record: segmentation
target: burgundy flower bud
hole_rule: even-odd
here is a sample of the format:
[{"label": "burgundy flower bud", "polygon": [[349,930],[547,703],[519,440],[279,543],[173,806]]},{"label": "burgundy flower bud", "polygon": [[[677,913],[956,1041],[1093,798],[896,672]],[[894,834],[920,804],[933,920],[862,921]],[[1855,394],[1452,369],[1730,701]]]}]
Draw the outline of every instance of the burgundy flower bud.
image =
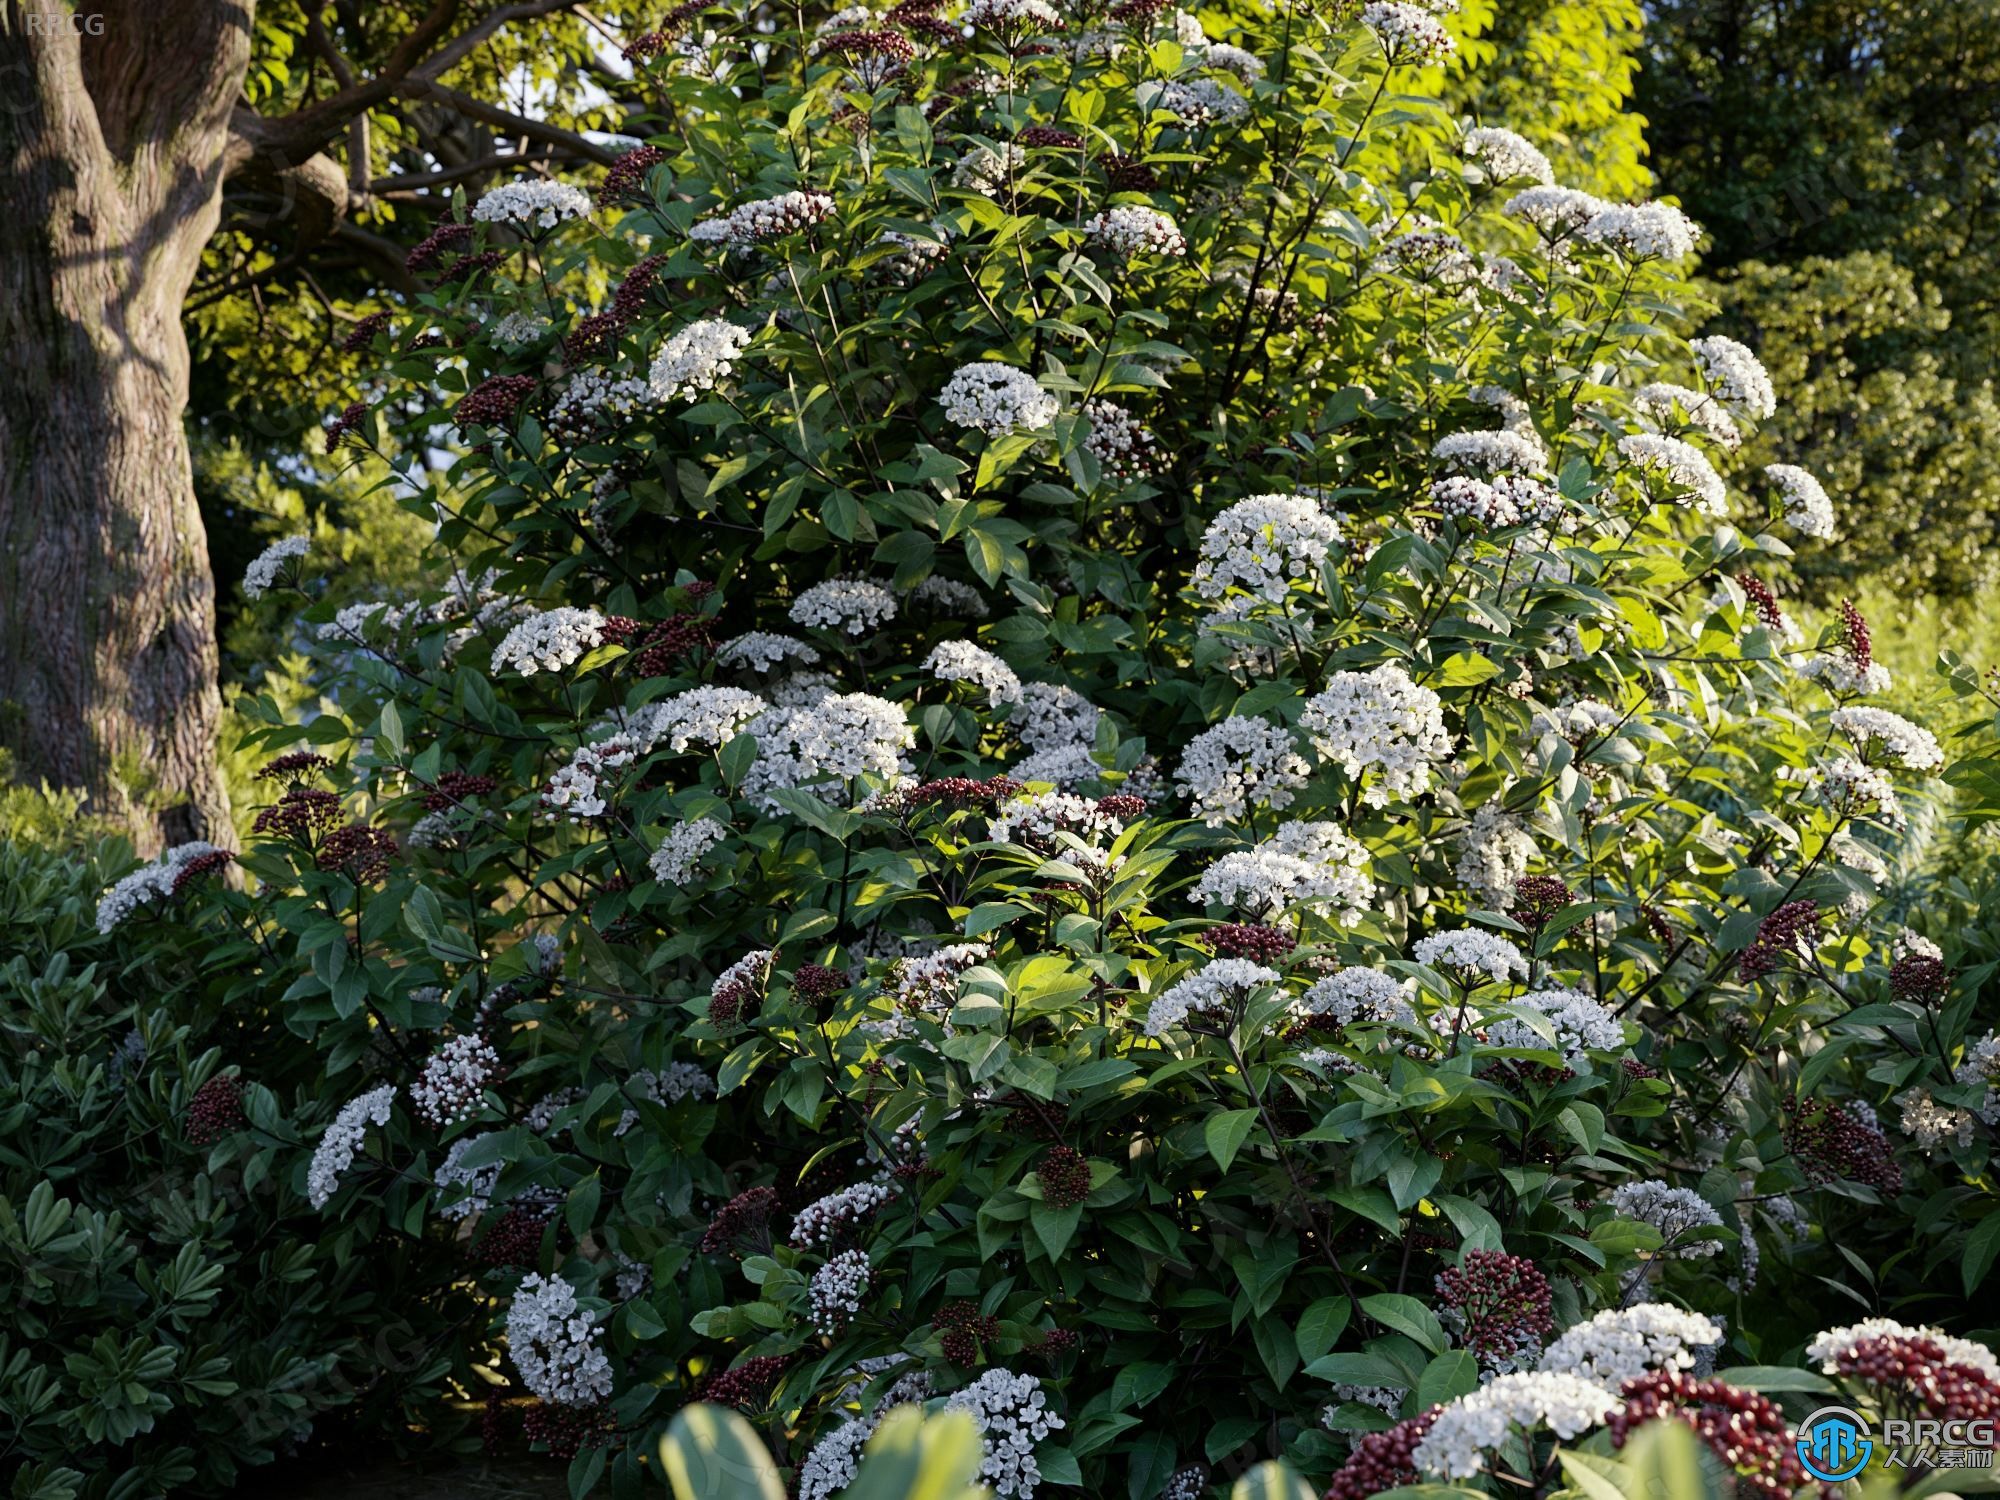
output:
[{"label": "burgundy flower bud", "polygon": [[647,177],[653,168],[668,159],[668,153],[657,147],[643,144],[619,156],[607,169],[597,194],[598,202],[608,205],[643,196]]},{"label": "burgundy flower bud", "polygon": [[1807,1486],[1807,1476],[1799,1460],[1792,1425],[1777,1406],[1763,1395],[1677,1370],[1652,1372],[1627,1383],[1621,1393],[1626,1405],[1607,1419],[1614,1449],[1622,1449],[1632,1433],[1649,1422],[1664,1419],[1687,1424],[1734,1476],[1736,1494],[1785,1500]]},{"label": "burgundy flower bud", "polygon": [[1083,144],[1081,136],[1052,126],[1036,125],[1021,130],[1015,137],[1016,143],[1024,147],[1032,148],[1079,149]]},{"label": "burgundy flower bud", "polygon": [[1806,1178],[1816,1184],[1839,1180],[1856,1181],[1890,1197],[1902,1191],[1903,1172],[1885,1135],[1852,1116],[1835,1104],[1793,1097],[1785,1102],[1784,1142]]},{"label": "burgundy flower bud", "polygon": [[498,787],[497,779],[489,775],[467,773],[455,770],[441,773],[427,794],[424,804],[427,811],[442,811],[456,806],[473,797],[490,794]]},{"label": "burgundy flower bud", "polygon": [[1223,923],[1209,929],[1203,934],[1218,956],[1243,959],[1267,966],[1274,966],[1294,952],[1297,945],[1294,936],[1280,929],[1253,923]]},{"label": "burgundy flower bud", "polygon": [[998,1320],[982,1313],[970,1301],[953,1301],[943,1305],[933,1319],[933,1330],[939,1334],[944,1356],[955,1364],[969,1368],[982,1362],[984,1349],[997,1339],[999,1332]]},{"label": "burgundy flower bud", "polygon": [[697,1389],[695,1399],[719,1405],[756,1408],[762,1406],[790,1361],[790,1356],[776,1355],[755,1357],[732,1369],[719,1372],[706,1378]]},{"label": "burgundy flower bud", "polygon": [[1564,882],[1554,876],[1528,876],[1517,881],[1515,887],[1515,905],[1508,915],[1532,932],[1539,933],[1559,912],[1573,903],[1575,895]]},{"label": "burgundy flower bud", "polygon": [[321,870],[346,873],[359,884],[368,883],[383,877],[399,850],[397,840],[385,831],[355,823],[329,834],[317,853],[316,862]]},{"label": "burgundy flower bud", "polygon": [[746,1190],[725,1203],[712,1218],[699,1245],[701,1252],[709,1254],[732,1252],[738,1244],[749,1241],[767,1248],[769,1241],[768,1228],[771,1218],[779,1210],[781,1199],[774,1188],[761,1186]]},{"label": "burgundy flower bud", "polygon": [[342,815],[340,800],[335,793],[295,785],[285,792],[277,804],[261,809],[253,823],[253,832],[262,835],[302,838],[331,827]]},{"label": "burgundy flower bud", "polygon": [[1440,1271],[1436,1281],[1441,1317],[1460,1333],[1463,1344],[1490,1369],[1510,1368],[1536,1349],[1553,1327],[1551,1293],[1547,1278],[1531,1260],[1497,1251],[1471,1250],[1465,1253],[1461,1266]]},{"label": "burgundy flower bud", "polygon": [[1058,1144],[1048,1152],[1036,1174],[1046,1202],[1058,1209],[1065,1209],[1082,1203],[1091,1191],[1091,1172],[1087,1159],[1072,1148]]},{"label": "burgundy flower bud", "polygon": [[537,383],[532,377],[517,375],[492,376],[468,392],[460,401],[454,412],[454,422],[461,432],[475,426],[502,427],[511,423]]},{"label": "burgundy flower bud", "polygon": [[372,346],[375,336],[390,327],[392,314],[387,311],[379,311],[360,318],[342,342],[341,348],[344,353],[354,353],[366,351]]},{"label": "burgundy flower bud", "polygon": [[539,1264],[544,1232],[550,1220],[549,1214],[536,1212],[524,1206],[515,1206],[507,1209],[481,1237],[473,1249],[477,1259],[488,1268],[532,1268]]},{"label": "burgundy flower bud", "polygon": [[190,1101],[186,1114],[186,1136],[190,1143],[199,1146],[210,1145],[248,1124],[242,1104],[242,1081],[236,1074],[218,1074],[203,1084]]},{"label": "burgundy flower bud", "polygon": [[1743,982],[1750,983],[1777,970],[1786,955],[1799,957],[1804,942],[1815,932],[1819,919],[1818,909],[1811,900],[1797,900],[1782,904],[1762,920],[1756,939],[1739,956],[1738,973]]},{"label": "burgundy flower bud", "polygon": [[1892,992],[1897,999],[1922,1004],[1930,1004],[1943,996],[1950,987],[1951,972],[1939,959],[1925,954],[1912,952],[1896,961],[1890,970],[1889,981]]},{"label": "burgundy flower bud", "polygon": [[1323,1500],[1362,1500],[1386,1490],[1421,1482],[1412,1455],[1442,1410],[1442,1406],[1434,1406],[1420,1416],[1403,1420],[1387,1430],[1364,1434],[1356,1439],[1346,1463],[1333,1476]]},{"label": "burgundy flower bud", "polygon": [[544,1446],[552,1456],[565,1460],[573,1459],[584,1447],[598,1447],[609,1441],[615,1432],[615,1423],[603,1407],[580,1407],[536,1401],[523,1415],[523,1432],[529,1443]]}]

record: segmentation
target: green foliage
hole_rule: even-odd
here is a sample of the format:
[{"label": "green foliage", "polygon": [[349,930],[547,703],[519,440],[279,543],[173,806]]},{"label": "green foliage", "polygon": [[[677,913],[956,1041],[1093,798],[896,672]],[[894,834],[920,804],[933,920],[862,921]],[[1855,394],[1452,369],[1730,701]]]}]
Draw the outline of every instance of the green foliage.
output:
[{"label": "green foliage", "polygon": [[1991,585],[2000,479],[1992,457],[1999,413],[1990,380],[2000,333],[1990,297],[1995,253],[1978,230],[1999,180],[1988,91],[2000,69],[2000,12],[1938,0],[1900,3],[1669,0],[1650,7],[1639,93],[1659,178],[1711,231],[1707,258],[1731,330],[1760,344],[1774,371],[1785,368],[1787,395],[1765,436],[1778,455],[1812,454],[1827,463],[1829,486],[1846,499],[1838,547],[1808,553],[1806,576],[1878,574],[1897,588],[1968,597]]},{"label": "green foliage", "polygon": [[[991,1493],[973,1481],[980,1464],[980,1439],[975,1423],[959,1412],[926,1417],[910,1406],[890,1411],[870,1440],[847,1494],[848,1500],[985,1500]],[[781,1500],[786,1493],[778,1467],[749,1423],[733,1410],[697,1403],[681,1411],[661,1443],[660,1465],[678,1500]]]},{"label": "green foliage", "polygon": [[[401,1358],[415,1333],[403,1312],[373,1304],[383,1287],[356,1261],[321,1254],[319,1230],[272,1174],[298,1147],[282,1116],[298,1103],[277,1093],[301,1063],[266,1017],[222,1013],[207,1001],[196,949],[157,929],[143,943],[98,937],[92,915],[100,889],[131,865],[130,847],[115,842],[59,853],[0,838],[0,1285],[11,1314],[0,1340],[0,1424],[8,1435],[6,1475],[24,1500],[140,1496],[227,1486],[241,1470],[296,1446],[312,1423],[368,1397],[371,1384],[416,1375]],[[244,1092],[245,1117],[212,1137],[195,1128],[197,1093],[245,1062],[263,1079]]]},{"label": "green foliage", "polygon": [[[676,1416],[703,1402],[743,1412],[811,1500],[839,1491],[859,1442],[911,1401],[976,1413],[980,1478],[999,1491],[1187,1497],[1223,1468],[1262,1492],[1325,1483],[1364,1435],[1464,1399],[1553,1331],[1650,1296],[1728,1318],[1728,1363],[1786,1366],[1828,1322],[1882,1308],[1964,1326],[1965,1234],[1984,1217],[1977,963],[1927,1005],[1890,981],[1896,926],[1877,889],[1916,841],[1938,758],[1917,725],[1870,718],[1852,642],[1796,639],[1745,588],[1790,557],[1785,518],[1725,439],[1758,406],[1697,363],[1672,216],[1537,229],[1463,152],[1458,115],[1344,15],[1243,9],[1136,18],[1111,46],[940,48],[870,93],[852,61],[874,43],[730,26],[643,60],[654,161],[592,215],[513,231],[487,219],[375,336],[382,394],[341,454],[436,534],[423,585],[361,602],[331,548],[282,567],[261,609],[312,668],[309,703],[246,693],[244,753],[268,760],[239,890],[196,871],[123,918],[200,957],[216,1005],[271,1043],[233,1061],[272,1092],[273,1190],[322,1211],[319,1248],[436,1336],[431,1424],[491,1391],[584,1492],[632,1493],[717,1442],[763,1474],[733,1422]],[[1438,1282],[1503,1252],[1547,1276],[1532,1326],[1483,1336]],[[1455,1477],[1514,1494],[1563,1472],[1554,1449],[1614,1456],[1607,1432],[1564,1444],[1532,1427]],[[1870,1127],[1924,1092],[1967,1122],[1922,1150]],[[749,202],[810,189],[733,245],[691,230]],[[1839,1109],[1841,1157],[1801,1141],[1792,1105]],[[1007,371],[1001,413],[946,392]],[[1112,207],[1145,232],[1129,254],[1094,216]]]}]

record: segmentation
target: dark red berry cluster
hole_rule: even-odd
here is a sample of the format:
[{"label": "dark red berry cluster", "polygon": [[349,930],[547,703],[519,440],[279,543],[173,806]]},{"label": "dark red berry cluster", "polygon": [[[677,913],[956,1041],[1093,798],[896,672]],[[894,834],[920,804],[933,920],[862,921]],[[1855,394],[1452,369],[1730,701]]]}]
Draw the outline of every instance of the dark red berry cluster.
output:
[{"label": "dark red berry cluster", "polygon": [[497,779],[489,775],[467,773],[455,770],[441,773],[436,782],[432,784],[424,800],[425,809],[432,812],[443,811],[456,806],[473,797],[489,794],[497,788]]},{"label": "dark red berry cluster", "polygon": [[653,168],[668,159],[668,154],[660,148],[648,145],[641,145],[619,156],[607,169],[597,194],[599,202],[607,205],[642,196],[647,176]]},{"label": "dark red berry cluster", "polygon": [[961,1366],[972,1367],[982,1362],[984,1348],[998,1339],[999,1327],[996,1319],[979,1311],[976,1305],[968,1301],[953,1301],[943,1305],[933,1319],[933,1330],[939,1334],[943,1353],[948,1360]]},{"label": "dark red berry cluster", "polygon": [[1918,1409],[1935,1420],[1975,1422],[2000,1419],[2000,1384],[1979,1368],[1956,1362],[1938,1340],[1921,1333],[1866,1338],[1834,1357],[1838,1374],[1869,1385],[1898,1410]]},{"label": "dark red berry cluster", "polygon": [[1736,582],[1752,605],[1763,624],[1772,629],[1782,629],[1786,619],[1770,587],[1752,574],[1737,575]]},{"label": "dark red berry cluster", "polygon": [[705,1379],[697,1389],[696,1399],[719,1405],[760,1408],[790,1361],[789,1355],[753,1357],[735,1368],[719,1372]]},{"label": "dark red berry cluster", "polygon": [[1087,1159],[1080,1153],[1065,1145],[1057,1145],[1050,1150],[1037,1170],[1036,1176],[1046,1201],[1060,1210],[1081,1204],[1091,1191],[1091,1171]]},{"label": "dark red berry cluster", "polygon": [[1255,923],[1223,923],[1209,929],[1203,934],[1218,956],[1248,960],[1265,965],[1274,965],[1286,958],[1296,949],[1296,940],[1292,935],[1280,929]]},{"label": "dark red berry cluster", "polygon": [[510,424],[537,384],[533,377],[522,375],[497,375],[488,378],[470,390],[460,401],[454,412],[454,422],[461,432],[475,426],[502,427]]},{"label": "dark red berry cluster", "polygon": [[711,1254],[729,1252],[746,1240],[768,1246],[768,1225],[780,1206],[780,1197],[774,1188],[761,1186],[744,1191],[727,1201],[713,1216],[698,1246],[702,1252]]},{"label": "dark red berry cluster", "polygon": [[1436,1283],[1440,1306],[1451,1314],[1461,1331],[1462,1344],[1489,1366],[1517,1359],[1524,1351],[1539,1346],[1554,1326],[1550,1286],[1543,1272],[1529,1259],[1497,1251],[1469,1250],[1459,1267],[1440,1271]]},{"label": "dark red berry cluster", "polygon": [[521,1206],[509,1207],[477,1242],[474,1253],[481,1263],[490,1268],[533,1267],[539,1264],[544,1232],[549,1221],[548,1216]]},{"label": "dark red berry cluster", "polygon": [[295,786],[283,794],[278,804],[261,809],[253,823],[253,833],[302,839],[333,826],[343,814],[338,795],[325,791]]},{"label": "dark red berry cluster", "polygon": [[256,780],[279,781],[295,784],[308,780],[331,766],[332,762],[326,757],[310,751],[296,751],[274,758],[256,773]]},{"label": "dark red berry cluster", "polygon": [[1515,885],[1515,904],[1508,915],[1530,931],[1538,933],[1562,910],[1572,904],[1575,898],[1570,888],[1560,878],[1544,875],[1533,875],[1518,880]]},{"label": "dark red berry cluster", "polygon": [[1024,147],[1038,147],[1062,149],[1079,149],[1083,143],[1081,137],[1073,133],[1052,126],[1036,125],[1021,130],[1015,137],[1016,143]]},{"label": "dark red berry cluster", "polygon": [[1785,956],[1797,956],[1803,940],[1813,933],[1819,921],[1819,911],[1811,900],[1796,900],[1782,904],[1762,920],[1756,939],[1740,955],[1738,967],[1739,977],[1747,984],[1778,970]]},{"label": "dark red berry cluster", "polygon": [[1897,960],[1890,969],[1889,980],[1892,993],[1897,999],[1927,1005],[1942,997],[1949,988],[1952,973],[1941,960],[1926,954],[1911,952]]},{"label": "dark red berry cluster", "polygon": [[1412,1455],[1443,1408],[1436,1405],[1419,1416],[1398,1422],[1394,1427],[1357,1437],[1346,1463],[1332,1477],[1323,1500],[1362,1500],[1387,1490],[1420,1482]]},{"label": "dark red berry cluster", "polygon": [[173,893],[179,894],[188,886],[230,863],[236,856],[230,851],[214,850],[185,860],[176,871],[172,886]]},{"label": "dark red berry cluster", "polygon": [[397,840],[388,832],[358,823],[353,823],[328,835],[316,854],[316,862],[321,870],[345,873],[358,883],[372,882],[383,877],[399,851]]},{"label": "dark red berry cluster", "polygon": [[1711,1379],[1699,1379],[1684,1371],[1659,1371],[1629,1381],[1622,1391],[1625,1407],[1607,1418],[1614,1448],[1622,1449],[1632,1433],[1652,1420],[1673,1419],[1689,1426],[1736,1477],[1736,1493],[1785,1500],[1807,1485],[1807,1476],[1798,1458],[1792,1424],[1768,1397]]},{"label": "dark red berry cluster", "polygon": [[193,1145],[208,1146],[247,1124],[242,1104],[242,1086],[240,1078],[233,1074],[219,1074],[203,1084],[190,1101],[186,1114],[186,1137]]},{"label": "dark red berry cluster", "polygon": [[615,1430],[609,1415],[600,1407],[578,1407],[537,1401],[525,1411],[522,1422],[524,1435],[530,1443],[544,1446],[553,1457],[572,1460],[584,1447],[596,1447],[606,1442]]},{"label": "dark red berry cluster", "polygon": [[1785,1101],[1784,1142],[1808,1180],[1816,1184],[1838,1180],[1855,1181],[1890,1196],[1901,1192],[1904,1177],[1887,1138],[1835,1104],[1794,1098]]},{"label": "dark red berry cluster", "polygon": [[799,966],[793,977],[793,992],[806,1001],[816,1003],[829,999],[848,988],[847,976],[843,971],[815,963],[807,963]]},{"label": "dark red berry cluster", "polygon": [[447,220],[435,227],[406,257],[406,268],[412,275],[421,274],[439,265],[447,252],[461,250],[475,234],[474,225]]},{"label": "dark red berry cluster", "polygon": [[1857,670],[1864,671],[1872,664],[1872,640],[1867,623],[1858,608],[1849,600],[1843,600],[1838,614],[1843,649]]}]

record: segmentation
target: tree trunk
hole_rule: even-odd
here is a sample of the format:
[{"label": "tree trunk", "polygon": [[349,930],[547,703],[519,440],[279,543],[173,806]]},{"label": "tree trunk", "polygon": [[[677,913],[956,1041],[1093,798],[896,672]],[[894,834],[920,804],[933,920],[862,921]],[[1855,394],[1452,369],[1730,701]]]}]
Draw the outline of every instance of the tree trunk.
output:
[{"label": "tree trunk", "polygon": [[225,839],[230,820],[215,756],[220,716],[212,582],[183,423],[190,365],[180,309],[219,214],[231,109],[248,65],[254,0],[103,0],[66,7],[53,0],[0,0],[0,51],[7,96],[0,104],[0,424],[0,741],[14,753],[17,771],[87,792],[90,811],[122,821],[145,851],[191,838]]}]

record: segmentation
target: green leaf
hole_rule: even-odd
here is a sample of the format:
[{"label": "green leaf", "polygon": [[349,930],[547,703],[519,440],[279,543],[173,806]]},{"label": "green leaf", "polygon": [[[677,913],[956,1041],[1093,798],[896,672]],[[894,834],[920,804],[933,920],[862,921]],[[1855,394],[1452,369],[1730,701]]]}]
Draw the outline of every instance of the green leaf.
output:
[{"label": "green leaf", "polygon": [[1395,1293],[1381,1293],[1361,1299],[1361,1308],[1365,1315],[1382,1326],[1412,1337],[1434,1353],[1444,1351],[1449,1341],[1436,1315],[1423,1303],[1414,1297]]},{"label": "green leaf", "polygon": [[1309,1305],[1301,1316],[1295,1334],[1295,1341],[1301,1358],[1309,1363],[1318,1359],[1331,1350],[1348,1324],[1351,1314],[1351,1304],[1345,1296],[1326,1296]]},{"label": "green leaf", "polygon": [[2000,1250],[2000,1209],[1984,1217],[1967,1237],[1961,1265],[1965,1293],[1968,1297],[1986,1279]]},{"label": "green leaf", "polygon": [[1253,1109],[1239,1109],[1212,1114],[1204,1123],[1203,1132],[1205,1148],[1223,1171],[1228,1170],[1257,1122],[1258,1112]]},{"label": "green leaf", "polygon": [[785,1500],[785,1490],[778,1467],[747,1420],[733,1410],[699,1402],[681,1409],[660,1444],[659,1461],[678,1500]]},{"label": "green leaf", "polygon": [[1446,1402],[1477,1389],[1479,1385],[1479,1373],[1477,1361],[1472,1352],[1462,1349],[1446,1351],[1435,1356],[1421,1374],[1416,1390],[1418,1408],[1426,1410],[1434,1404]]},{"label": "green leaf", "polygon": [[1256,1465],[1235,1482],[1230,1493],[1230,1500],[1316,1500],[1316,1491],[1285,1463],[1278,1461],[1268,1461]]}]

